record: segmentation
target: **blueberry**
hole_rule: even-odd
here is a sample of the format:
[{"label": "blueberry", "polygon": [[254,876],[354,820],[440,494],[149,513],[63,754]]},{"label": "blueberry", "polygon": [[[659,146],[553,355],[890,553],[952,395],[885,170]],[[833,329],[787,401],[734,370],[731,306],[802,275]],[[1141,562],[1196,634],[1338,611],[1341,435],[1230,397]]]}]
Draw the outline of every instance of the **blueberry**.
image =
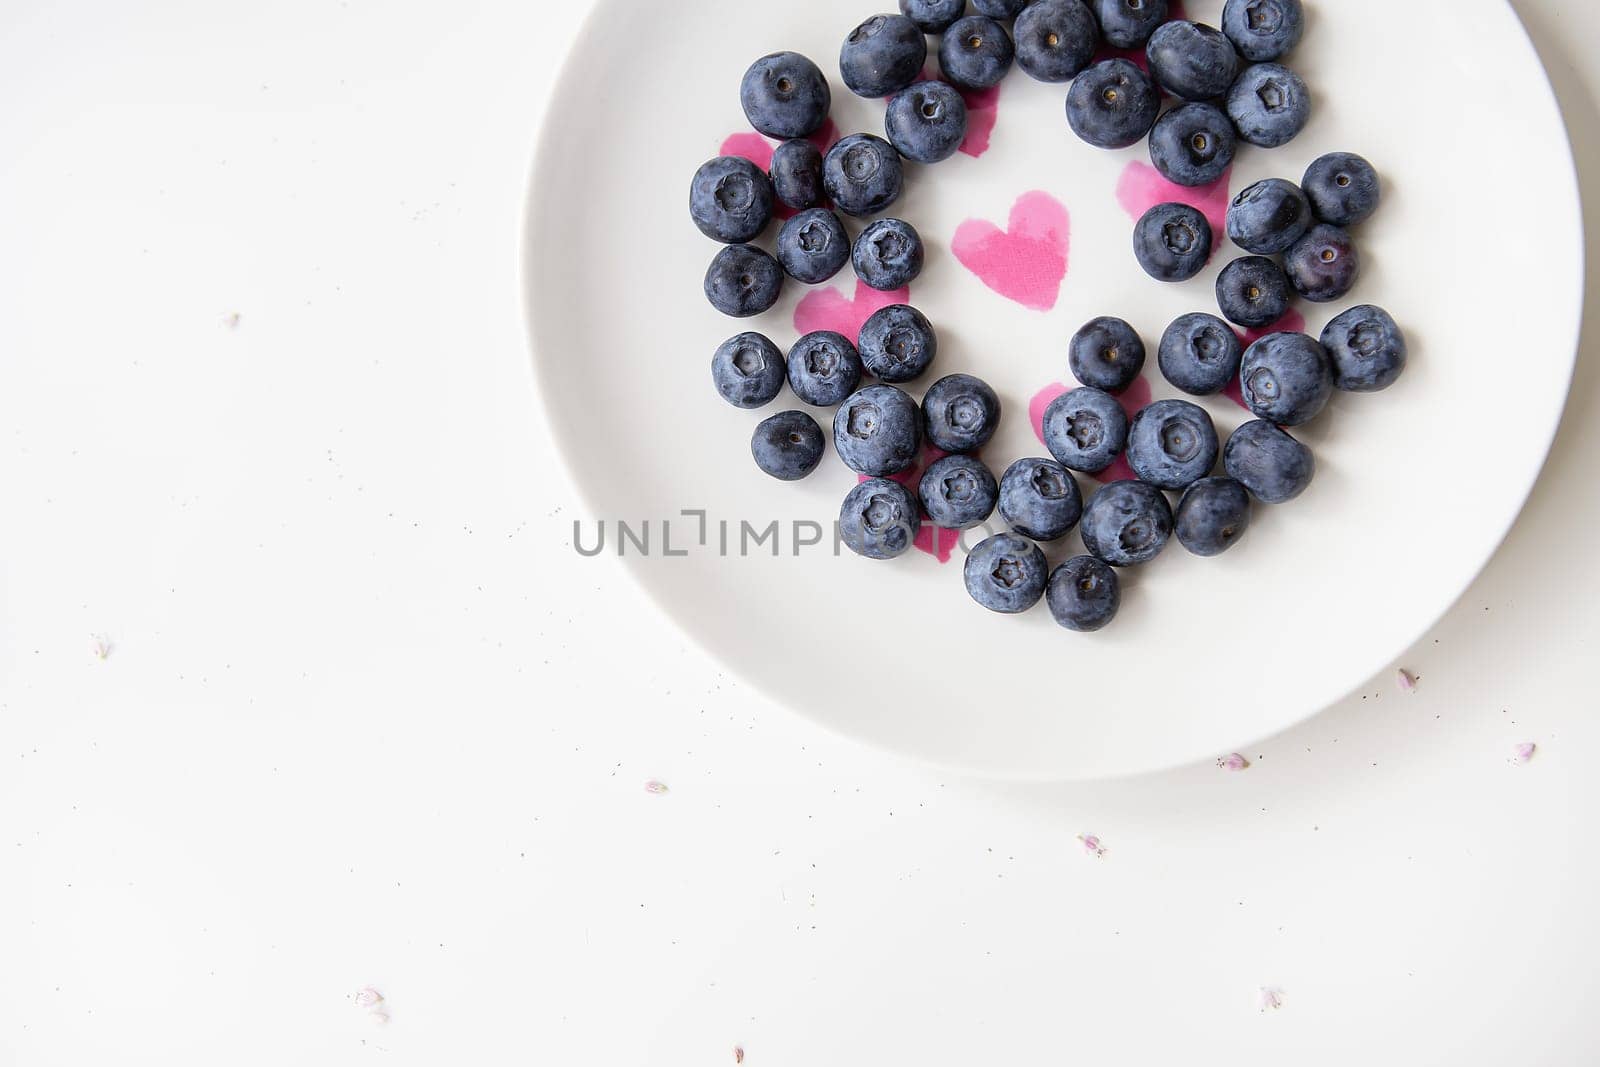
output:
[{"label": "blueberry", "polygon": [[1162,489],[1180,490],[1209,475],[1215,466],[1219,452],[1219,441],[1210,416],[1197,405],[1181,400],[1162,400],[1149,405],[1134,416],[1130,427],[1127,457],[1130,466],[1141,480]]},{"label": "blueberry", "polygon": [[911,467],[917,458],[920,444],[920,416],[916,402],[903,391],[887,384],[866,387],[847,399],[835,414],[834,425],[835,450],[848,467],[860,474],[882,477],[899,473]]},{"label": "blueberry", "polygon": [[972,5],[979,14],[995,19],[1016,19],[1031,5],[1045,0],[972,0]]},{"label": "blueberry", "polygon": [[976,377],[964,374],[954,374],[938,380],[925,393],[922,404],[924,434],[929,444],[947,453],[965,453],[977,450],[991,440],[999,426],[1001,411],[1000,399],[989,385]]},{"label": "blueberry", "polygon": [[1240,374],[1242,398],[1247,408],[1256,416],[1280,426],[1299,426],[1315,418],[1326,406],[1334,390],[1334,378],[1332,362],[1326,350],[1317,340],[1302,333],[1270,333],[1247,348],[1242,360]]},{"label": "blueberry", "polygon": [[998,486],[992,473],[977,459],[967,455],[951,455],[937,460],[926,469],[919,484],[918,495],[927,516],[937,527],[955,530],[970,529],[986,521],[996,508]]},{"label": "blueberry", "polygon": [[1080,0],[1036,0],[1017,17],[1013,27],[1017,65],[1029,76],[1042,82],[1067,82],[1082,72],[1091,62],[1098,46],[1098,29],[1093,16]]},{"label": "blueberry", "polygon": [[820,283],[834,276],[849,258],[850,246],[848,234],[839,218],[826,208],[814,208],[802,212],[787,220],[780,230],[777,245],[777,258],[786,273],[804,283]]},{"label": "blueberry", "polygon": [[1298,44],[1303,34],[1304,24],[1301,0],[1227,0],[1221,20],[1223,31],[1245,59],[1254,62],[1271,61],[1284,56]]},{"label": "blueberry", "polygon": [[1321,334],[1321,342],[1328,352],[1333,363],[1336,389],[1354,392],[1373,392],[1385,389],[1398,379],[1406,368],[1408,354],[1406,338],[1392,317],[1380,307],[1364,305],[1346,311],[1330,322]]},{"label": "blueberry", "polygon": [[1323,223],[1314,227],[1285,254],[1285,270],[1294,289],[1307,299],[1318,303],[1335,301],[1347,295],[1357,282],[1361,269],[1360,255],[1352,239],[1344,229]]},{"label": "blueberry", "polygon": [[1264,63],[1249,67],[1238,77],[1229,91],[1226,103],[1227,112],[1240,138],[1253,145],[1271,148],[1287,144],[1303,130],[1312,115],[1310,91],[1301,77],[1292,70],[1277,64]]},{"label": "blueberry", "polygon": [[1302,190],[1292,182],[1277,178],[1260,181],[1241,191],[1229,204],[1226,220],[1228,235],[1235,244],[1256,255],[1269,256],[1286,252],[1309,230],[1313,222],[1310,205]]},{"label": "blueberry", "polygon": [[832,407],[841,403],[856,390],[862,376],[862,364],[854,344],[843,335],[829,331],[817,331],[802,336],[789,351],[787,362],[787,376],[791,389],[802,402],[816,407]]},{"label": "blueberry", "polygon": [[708,237],[727,244],[743,243],[759,235],[771,219],[773,211],[773,188],[768,176],[747,159],[735,156],[724,156],[707,162],[698,169],[691,184],[690,213],[697,227]]},{"label": "blueberry", "polygon": [[1121,481],[1105,486],[1091,498],[1084,512],[1080,527],[1083,543],[1090,554],[1116,567],[1126,567],[1148,562],[1160,554],[1169,541],[1173,530],[1173,517],[1167,497],[1154,486],[1138,481]]},{"label": "blueberry", "polygon": [[1164,333],[1158,349],[1158,363],[1163,374],[1173,386],[1190,395],[1207,396],[1221,392],[1238,373],[1242,355],[1242,346],[1237,334],[1219,318],[1205,313],[1189,313],[1175,320]]},{"label": "blueberry", "polygon": [[1178,541],[1191,553],[1204,557],[1215,557],[1235,545],[1248,529],[1251,517],[1251,505],[1248,492],[1241,483],[1229,477],[1213,477],[1196,482],[1185,491],[1176,510],[1175,531]]},{"label": "blueberry", "polygon": [[857,343],[865,368],[882,382],[894,384],[908,382],[922,375],[937,355],[937,336],[928,319],[919,311],[907,305],[897,304],[883,308],[873,314],[862,327]]},{"label": "blueberry", "polygon": [[763,250],[750,245],[739,244],[726,246],[714,258],[707,271],[704,281],[704,292],[711,304],[718,310],[731,317],[748,317],[768,311],[776,302],[783,284],[783,270],[775,259]]},{"label": "blueberry", "polygon": [[822,154],[815,144],[803,139],[783,141],[774,151],[771,167],[771,178],[776,198],[792,209],[805,210],[823,205],[824,195],[822,185]]},{"label": "blueberry", "polygon": [[1367,219],[1376,211],[1381,199],[1381,183],[1375,170],[1366,159],[1351,153],[1332,153],[1319,158],[1308,168],[1302,183],[1317,218],[1326,223],[1344,227],[1353,226]]},{"label": "blueberry", "polygon": [[1122,319],[1111,317],[1099,317],[1088,322],[1074,335],[1069,344],[1069,370],[1081,384],[1112,393],[1119,393],[1127,389],[1141,374],[1146,360],[1146,347],[1132,326]]},{"label": "blueberry", "polygon": [[1244,424],[1233,433],[1224,451],[1224,465],[1228,475],[1239,482],[1258,500],[1267,504],[1284,503],[1298,496],[1310,485],[1315,473],[1315,460],[1309,449],[1269,421],[1259,420]]},{"label": "blueberry", "polygon": [[1163,177],[1175,184],[1192,187],[1213,183],[1223,177],[1233,160],[1236,148],[1236,135],[1230,120],[1220,109],[1210,103],[1187,103],[1169,110],[1157,120],[1150,134],[1149,153],[1153,164]]},{"label": "blueberry", "polygon": [[1093,0],[1093,8],[1106,42],[1113,47],[1126,50],[1144,48],[1153,32],[1168,19],[1168,0]]},{"label": "blueberry", "polygon": [[1239,57],[1232,43],[1218,30],[1210,26],[1189,21],[1176,20],[1164,23],[1153,32],[1146,49],[1146,55],[1152,77],[1159,86],[1176,96],[1191,101],[1208,100],[1222,96],[1232,84],[1238,73]]},{"label": "blueberry", "polygon": [[831,92],[823,72],[808,57],[792,52],[779,52],[760,58],[748,70],[741,83],[740,100],[746,115],[752,126],[762,134],[775,139],[802,138],[816,132],[826,120],[831,103]]},{"label": "blueberry", "polygon": [[972,550],[964,564],[964,580],[968,592],[977,603],[994,612],[1005,614],[1019,614],[1033,607],[1043,597],[1047,580],[1048,565],[1042,551],[1031,541],[1011,533],[1001,533],[986,539]]},{"label": "blueberry", "polygon": [[1159,92],[1147,74],[1127,59],[1110,59],[1095,64],[1074,79],[1067,94],[1066,111],[1069,126],[1080,139],[1098,148],[1115,149],[1129,147],[1145,137],[1151,130],[1158,117],[1160,102]]},{"label": "blueberry", "polygon": [[909,86],[921,72],[927,55],[927,43],[923,31],[909,18],[896,14],[873,15],[851,31],[842,45],[839,58],[841,76],[847,87],[856,95],[869,98],[887,97]]},{"label": "blueberry", "polygon": [[940,66],[945,78],[957,87],[972,90],[988,89],[998,84],[1012,65],[1015,51],[1011,38],[1000,24],[982,15],[964,17],[946,30],[941,39],[939,50]]},{"label": "blueberry", "polygon": [[1058,397],[1048,406],[1043,417],[1043,434],[1046,447],[1061,464],[1069,469],[1094,474],[1108,468],[1126,446],[1129,424],[1127,414],[1113,395],[1098,389],[1084,387],[1069,391]]},{"label": "blueberry", "polygon": [[921,273],[924,259],[924,248],[919,234],[910,224],[898,219],[880,219],[867,227],[856,240],[853,253],[853,264],[858,277],[869,286],[880,291],[891,291],[906,287]]},{"label": "blueberry", "polygon": [[880,560],[893,559],[909,551],[920,529],[921,517],[917,500],[910,490],[896,482],[881,478],[871,478],[861,482],[849,492],[842,504],[839,519],[840,539],[854,552],[869,559]]},{"label": "blueberry", "polygon": [[1041,458],[1028,458],[1013,463],[1002,476],[999,491],[999,513],[1016,533],[1038,541],[1052,541],[1063,537],[1077,525],[1082,513],[1081,491],[1071,473],[1059,463]]},{"label": "blueberry", "polygon": [[1288,278],[1275,261],[1259,256],[1248,256],[1233,260],[1220,274],[1216,283],[1216,294],[1220,310],[1227,319],[1246,328],[1264,327],[1275,322],[1288,312],[1291,299],[1291,288]]},{"label": "blueberry", "polygon": [[1121,601],[1120,580],[1112,566],[1092,556],[1078,556],[1064,562],[1051,574],[1046,591],[1046,602],[1052,616],[1059,625],[1068,630],[1085,633],[1098,632],[1110,624],[1119,610]]},{"label": "blueberry", "polygon": [[760,469],[775,478],[786,481],[797,481],[807,476],[819,465],[825,450],[824,435],[816,422],[810,415],[797,411],[787,411],[770,417],[759,424],[753,435],[751,445],[752,454]]},{"label": "blueberry", "polygon": [[958,151],[966,136],[968,117],[965,101],[954,87],[939,81],[918,82],[890,100],[885,117],[885,129],[889,141],[903,157],[921,163],[935,163],[949,158]]},{"label": "blueberry", "polygon": [[1163,203],[1150,208],[1134,227],[1133,245],[1136,259],[1147,274],[1160,281],[1177,282],[1193,278],[1207,265],[1213,248],[1213,231],[1205,215],[1193,206],[1179,203]]},{"label": "blueberry", "polygon": [[855,134],[839,140],[824,157],[823,178],[825,191],[839,209],[852,216],[875,214],[885,209],[899,197],[904,183],[900,156],[888,142],[869,134]]},{"label": "blueberry", "polygon": [[772,341],[760,333],[744,332],[726,341],[715,352],[711,366],[714,385],[721,396],[736,407],[751,409],[765,406],[778,396],[784,380],[784,362],[782,353]]},{"label": "blueberry", "polygon": [[941,34],[951,25],[963,15],[966,5],[966,0],[900,0],[899,6],[902,13],[909,18],[926,34]]}]

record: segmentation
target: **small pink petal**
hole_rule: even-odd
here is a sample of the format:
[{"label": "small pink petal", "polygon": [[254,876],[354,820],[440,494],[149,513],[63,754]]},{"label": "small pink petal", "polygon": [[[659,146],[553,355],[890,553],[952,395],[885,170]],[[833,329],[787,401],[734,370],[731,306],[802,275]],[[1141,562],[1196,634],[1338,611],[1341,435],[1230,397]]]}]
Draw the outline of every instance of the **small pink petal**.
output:
[{"label": "small pink petal", "polygon": [[1098,858],[1103,857],[1107,850],[1103,847],[1099,838],[1091,833],[1084,835],[1079,835],[1078,839],[1082,844],[1086,852]]},{"label": "small pink petal", "polygon": [[358,1007],[370,1009],[375,1007],[384,1001],[384,997],[374,988],[369,985],[359,990],[355,996],[355,1002]]},{"label": "small pink petal", "polygon": [[368,1015],[368,1022],[375,1026],[381,1026],[387,1024],[390,1020],[390,1015],[385,1011],[380,1009],[372,1011]]},{"label": "small pink petal", "polygon": [[1260,991],[1260,1008],[1262,1012],[1281,1009],[1283,1001],[1283,991],[1277,988],[1263,987]]},{"label": "small pink petal", "polygon": [[1537,750],[1537,745],[1531,741],[1517,745],[1514,751],[1515,761],[1520,764],[1527,764],[1534,756]]},{"label": "small pink petal", "polygon": [[644,788],[647,793],[658,795],[668,793],[668,788],[666,784],[657,780],[648,780],[644,785]]},{"label": "small pink petal", "polygon": [[1217,761],[1218,767],[1235,772],[1247,770],[1251,764],[1242,754],[1235,753]]},{"label": "small pink petal", "polygon": [[1396,682],[1399,689],[1404,692],[1411,692],[1416,689],[1417,681],[1414,675],[1405,669],[1401,669],[1397,671]]},{"label": "small pink petal", "polygon": [[733,1051],[734,1063],[741,1064],[743,1063],[745,1054],[743,1048],[739,1046],[734,1046]]},{"label": "small pink petal", "polygon": [[92,638],[90,649],[93,656],[100,661],[106,661],[115,647],[109,638],[103,635],[98,635]]}]

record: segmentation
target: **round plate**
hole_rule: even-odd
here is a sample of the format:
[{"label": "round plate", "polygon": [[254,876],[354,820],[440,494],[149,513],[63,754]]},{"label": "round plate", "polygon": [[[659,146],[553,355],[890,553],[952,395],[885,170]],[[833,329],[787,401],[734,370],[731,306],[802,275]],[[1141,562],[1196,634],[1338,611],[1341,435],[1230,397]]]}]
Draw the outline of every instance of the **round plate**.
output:
[{"label": "round plate", "polygon": [[[1258,509],[1248,537],[1224,558],[1199,560],[1178,547],[1125,578],[1124,610],[1111,629],[1090,637],[1057,629],[1043,605],[1021,618],[991,615],[969,599],[962,582],[963,548],[940,538],[894,562],[873,563],[836,548],[831,526],[855,477],[832,455],[803,483],[780,484],[755,469],[748,440],[761,417],[803,405],[788,392],[763,412],[734,410],[712,391],[708,362],[719,342],[744,329],[762,331],[786,350],[804,329],[854,327],[889,297],[858,287],[850,267],[822,287],[790,283],[771,313],[737,322],[712,311],[700,289],[715,246],[687,217],[687,185],[697,165],[727,149],[761,157],[771,144],[750,132],[737,102],[740,77],[753,58],[783,48],[810,54],[830,77],[839,132],[882,132],[884,103],[852,97],[837,79],[838,44],[866,12],[852,0],[814,0],[802,8],[724,0],[661,6],[602,0],[580,37],[549,108],[531,190],[525,284],[536,359],[551,428],[594,512],[584,523],[585,548],[600,534],[676,621],[747,681],[829,729],[921,760],[987,776],[1076,780],[1149,771],[1216,755],[1292,726],[1352,691],[1419,638],[1463,592],[1507,532],[1538,474],[1563,408],[1576,346],[1584,265],[1573,158],[1546,77],[1512,10],[1500,0],[1464,0],[1430,20],[1426,46],[1392,29],[1391,0],[1314,4],[1305,41],[1290,59],[1315,92],[1314,120],[1284,149],[1241,148],[1228,188],[1275,175],[1297,180],[1317,154],[1348,149],[1372,159],[1386,181],[1383,209],[1357,232],[1366,268],[1357,290],[1336,305],[1298,305],[1313,335],[1339,310],[1366,301],[1388,307],[1410,337],[1412,363],[1401,383],[1381,395],[1341,395],[1301,436],[1318,454],[1317,481],[1297,502]],[[889,212],[915,224],[929,245],[925,272],[909,294],[939,330],[939,358],[912,395],[947,373],[972,372],[993,384],[1006,407],[1003,428],[981,456],[997,474],[1019,457],[1043,454],[1029,411],[1065,386],[1067,338],[1092,316],[1121,315],[1140,329],[1153,356],[1132,401],[1178,395],[1154,369],[1153,349],[1167,323],[1185,311],[1214,311],[1215,273],[1239,250],[1223,246],[1206,273],[1186,284],[1162,285],[1143,276],[1129,249],[1133,218],[1149,204],[1183,194],[1220,221],[1228,189],[1182,191],[1154,179],[1143,147],[1103,152],[1077,141],[1063,119],[1064,86],[1039,84],[1015,69],[996,93],[974,99],[967,150],[936,167],[907,166],[907,193]],[[1249,417],[1225,396],[1204,401],[1224,435]],[[649,530],[648,552],[618,538],[617,521]],[[1077,533],[1046,549],[1052,564],[1082,551]],[[1190,0],[1190,16],[1216,23],[1221,1]]]}]

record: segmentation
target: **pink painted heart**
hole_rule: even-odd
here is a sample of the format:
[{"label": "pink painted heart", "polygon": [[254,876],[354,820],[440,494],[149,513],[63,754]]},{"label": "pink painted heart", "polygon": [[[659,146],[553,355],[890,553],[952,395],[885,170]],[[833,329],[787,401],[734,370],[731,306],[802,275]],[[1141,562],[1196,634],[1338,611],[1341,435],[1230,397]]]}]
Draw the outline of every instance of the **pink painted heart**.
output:
[{"label": "pink painted heart", "polygon": [[[1095,62],[1116,58],[1127,59],[1143,70],[1148,71],[1148,61],[1144,49],[1119,49],[1103,43],[1094,58]],[[1183,0],[1171,0],[1168,11],[1168,20],[1188,20]]]},{"label": "pink painted heart", "polygon": [[889,305],[910,303],[910,288],[886,292],[875,290],[857,279],[853,298],[847,298],[834,287],[812,290],[797,303],[793,318],[795,328],[801,335],[821,330],[834,331],[852,340],[857,338],[866,320],[875,312]]},{"label": "pink painted heart", "polygon": [[[1051,402],[1068,391],[1070,387],[1057,382],[1046,386],[1035,395],[1029,405],[1030,422],[1039,441],[1044,443],[1043,418],[1046,410]],[[1152,390],[1148,380],[1141,375],[1117,399],[1130,419],[1152,401]],[[1136,476],[1124,457],[1119,455],[1110,467],[1093,477],[1106,484],[1118,481],[1136,480]]]},{"label": "pink painted heart", "polygon": [[1184,187],[1168,181],[1148,163],[1133,161],[1126,166],[1119,180],[1116,191],[1118,202],[1132,219],[1137,220],[1155,205],[1173,202],[1187,204],[1201,211],[1210,223],[1213,233],[1213,255],[1219,250],[1225,237],[1226,213],[1229,201],[1229,184],[1231,169],[1215,182],[1199,187]]},{"label": "pink painted heart", "polygon": [[[1286,332],[1304,332],[1307,322],[1299,310],[1291,308],[1283,317],[1266,327],[1235,331],[1246,348],[1261,338],[1275,333]],[[1242,408],[1248,409],[1243,398],[1240,377],[1236,375],[1229,383],[1223,393]]]},{"label": "pink painted heart", "polygon": [[[967,133],[958,151],[975,158],[980,157],[989,149],[992,132],[997,121],[1000,84],[982,91],[957,88],[967,108]],[[917,80],[922,81],[940,80],[936,72],[930,68],[924,70]]]},{"label": "pink painted heart", "polygon": [[[748,159],[764,171],[770,171],[775,147],[775,143],[759,133],[749,131],[732,134],[723,140],[718,154],[738,156]],[[808,139],[825,153],[839,138],[839,131],[830,117],[819,130]],[[780,202],[776,202],[774,214],[780,219],[786,220],[796,214],[795,210]]]},{"label": "pink painted heart", "polygon": [[[913,548],[932,556],[942,565],[949,562],[960,539],[960,532],[937,527],[924,519],[913,542]],[[918,492],[923,475],[932,464],[948,454],[930,445],[924,444],[915,465],[906,471],[890,476],[890,479],[903,485],[914,494]],[[868,480],[866,476],[858,476],[858,483]]]},{"label": "pink painted heart", "polygon": [[1030,309],[1045,311],[1055,306],[1068,269],[1070,242],[1070,219],[1066,208],[1047,192],[1033,191],[1020,195],[1011,209],[1008,230],[1003,231],[987,220],[969,219],[958,227],[951,248],[959,261],[993,291]]}]

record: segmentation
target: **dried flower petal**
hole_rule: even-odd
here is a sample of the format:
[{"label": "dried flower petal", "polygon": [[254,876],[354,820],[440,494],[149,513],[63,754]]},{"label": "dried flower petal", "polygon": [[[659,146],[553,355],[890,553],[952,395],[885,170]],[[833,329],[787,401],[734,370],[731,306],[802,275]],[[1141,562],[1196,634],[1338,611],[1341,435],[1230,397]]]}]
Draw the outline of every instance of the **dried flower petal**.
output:
[{"label": "dried flower petal", "polygon": [[1078,837],[1087,853],[1098,858],[1104,856],[1107,850],[1102,845],[1099,838],[1093,834],[1085,834]]},{"label": "dried flower petal", "polygon": [[112,652],[114,647],[110,639],[104,635],[95,635],[91,641],[91,653],[98,661],[105,661]]},{"label": "dried flower petal", "polygon": [[223,321],[225,326],[230,329],[238,329],[241,319],[241,314],[236,311],[230,313],[225,316]]},{"label": "dried flower petal", "polygon": [[744,1052],[743,1048],[739,1046],[735,1046],[733,1049],[734,1062],[737,1064],[742,1064],[744,1060]]},{"label": "dried flower petal", "polygon": [[668,792],[667,784],[653,779],[646,782],[644,786],[645,791],[652,794],[664,794]]},{"label": "dried flower petal", "polygon": [[1238,753],[1234,753],[1218,760],[1217,764],[1220,768],[1235,772],[1247,770],[1251,765],[1247,758]]},{"label": "dried flower petal", "polygon": [[1531,761],[1537,750],[1537,744],[1532,742],[1518,744],[1514,750],[1515,763],[1525,764]]},{"label": "dried flower petal", "polygon": [[368,1021],[375,1026],[381,1026],[386,1024],[390,1021],[390,1017],[388,1013],[381,1009],[372,1011],[368,1015]]},{"label": "dried flower petal", "polygon": [[369,985],[359,990],[355,996],[355,1002],[358,1007],[370,1009],[375,1007],[384,1001],[384,997],[374,988]]},{"label": "dried flower petal", "polygon": [[1281,1009],[1283,1000],[1283,990],[1273,987],[1261,987],[1260,992],[1260,1009],[1262,1012]]},{"label": "dried flower petal", "polygon": [[1411,692],[1416,689],[1417,681],[1414,675],[1404,669],[1400,669],[1397,673],[1396,681],[1399,689],[1404,692]]}]

